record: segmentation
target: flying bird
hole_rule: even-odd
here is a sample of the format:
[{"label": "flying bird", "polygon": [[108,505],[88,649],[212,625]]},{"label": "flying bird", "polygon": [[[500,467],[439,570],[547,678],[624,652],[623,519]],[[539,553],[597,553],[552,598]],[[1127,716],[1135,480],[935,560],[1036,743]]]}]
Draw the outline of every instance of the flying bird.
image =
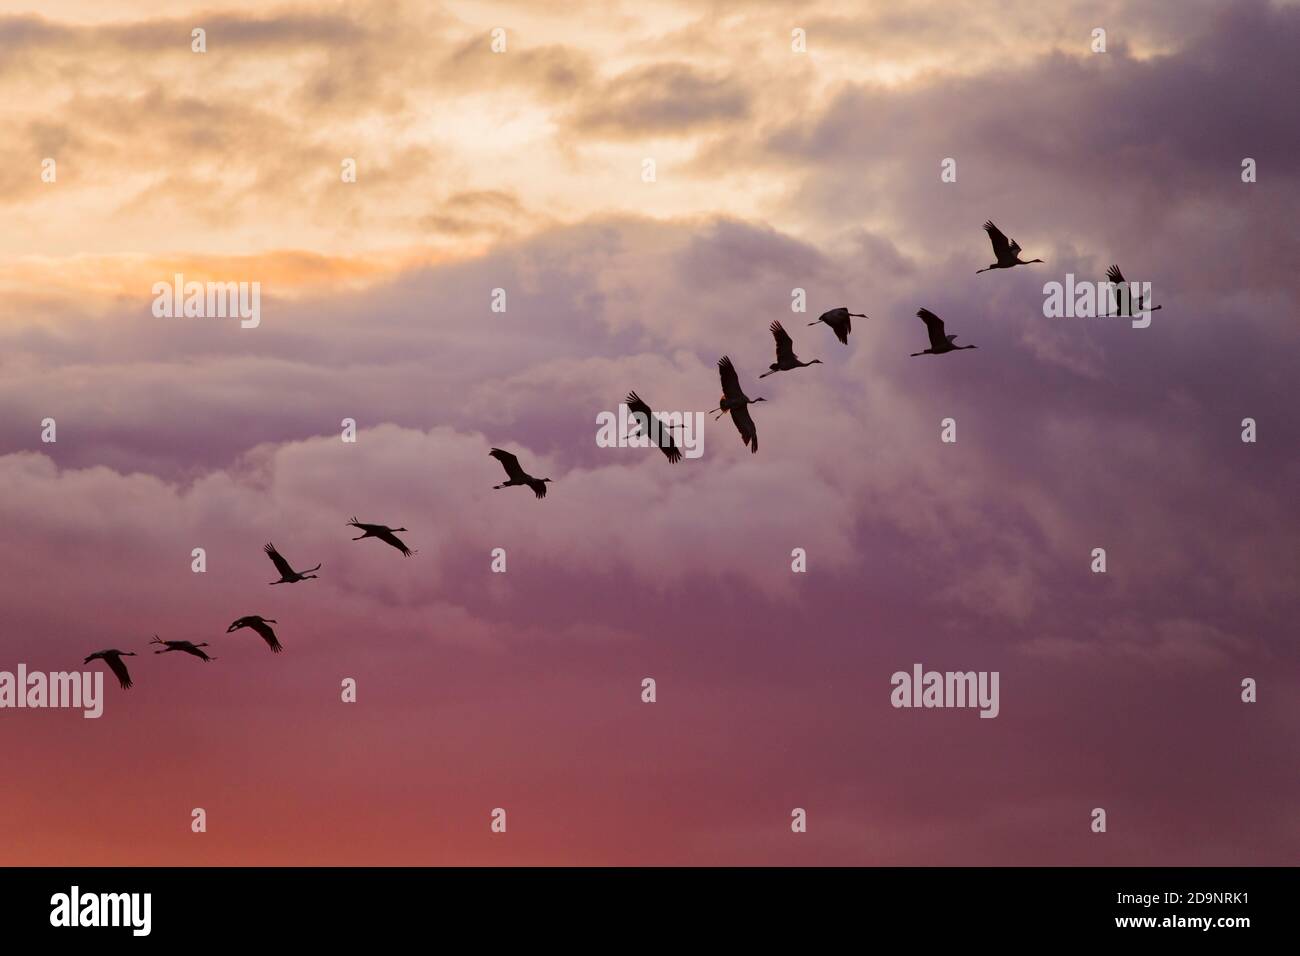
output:
[{"label": "flying bird", "polygon": [[[1157,305],[1146,308],[1142,297],[1140,293],[1136,295],[1136,303],[1132,292],[1122,295],[1117,289],[1115,297],[1118,310],[1117,314],[1131,316],[1161,309],[1162,305]],[[1111,283],[1128,288],[1127,283],[1117,264],[1112,264],[1107,271],[1107,280]]]},{"label": "flying bird", "polygon": [[840,307],[825,312],[814,322],[808,325],[812,326],[823,322],[832,328],[840,342],[846,345],[851,331],[851,317],[869,317],[864,314],[852,313],[845,307]]},{"label": "flying bird", "polygon": [[273,619],[266,619],[259,615],[248,615],[235,620],[228,628],[226,634],[244,628],[250,628],[260,635],[274,653],[280,653],[283,649],[274,631],[269,625],[278,622]]},{"label": "flying bird", "polygon": [[117,678],[122,689],[128,689],[133,686],[133,682],[126,666],[121,657],[126,656],[136,656],[135,652],[126,652],[116,649],[107,649],[92,654],[84,659],[83,664],[88,664],[93,660],[102,659]]},{"label": "flying bird", "polygon": [[520,465],[516,456],[500,449],[492,448],[489,454],[501,463],[508,477],[507,481],[501,484],[493,486],[494,490],[514,486],[527,486],[532,489],[537,499],[543,499],[547,493],[545,484],[553,481],[549,478],[536,479],[524,471]]},{"label": "flying bird", "polygon": [[[658,420],[657,425],[660,436],[658,444],[660,449],[671,463],[675,463],[681,460],[682,453],[675,443],[671,430],[672,426],[666,425],[662,420]],[[632,390],[624,401],[633,416],[644,416],[644,421],[647,426],[652,422],[656,421],[650,407]],[[639,432],[642,424],[642,419],[633,419],[633,425]]]},{"label": "flying bird", "polygon": [[206,654],[201,648],[208,646],[207,642],[196,644],[189,641],[179,640],[161,640],[156,634],[150,643],[157,643],[164,646],[163,650],[154,651],[155,654],[161,654],[173,651],[180,651],[199,658],[204,661],[208,662],[216,659]]},{"label": "flying bird", "polygon": [[928,309],[922,308],[915,314],[922,319],[926,326],[931,347],[917,353],[911,353],[912,357],[927,354],[941,354],[958,350],[978,348],[974,345],[959,346],[953,345],[956,335],[945,335],[945,328],[943,320]]},{"label": "flying bird", "polygon": [[351,540],[357,541],[369,537],[374,537],[394,547],[407,557],[412,556],[415,552],[408,548],[394,533],[398,531],[407,532],[405,528],[392,528],[383,525],[360,523],[355,516],[347,524],[363,531],[362,535]]},{"label": "flying bird", "polygon": [[264,547],[265,552],[281,575],[281,580],[269,584],[292,583],[318,577],[318,575],[311,573],[320,569],[321,564],[301,572],[294,571],[289,564],[275,549],[272,543],[267,543]]},{"label": "flying bird", "polygon": [[1019,244],[1014,240],[1009,240],[991,220],[985,222],[984,227],[989,236],[997,261],[984,269],[977,270],[977,274],[994,269],[1010,268],[1019,265],[1045,262],[1041,259],[1023,260],[1018,257],[1022,250]]},{"label": "flying bird", "polygon": [[720,403],[715,421],[728,411],[742,438],[742,442],[751,447],[751,453],[757,453],[757,434],[755,425],[749,412],[747,406],[754,403],[766,401],[764,398],[749,399],[740,388],[737,372],[728,356],[723,356],[718,362],[718,366],[723,393],[720,399]]},{"label": "flying bird", "polygon": [[773,321],[769,328],[775,340],[776,350],[776,361],[769,366],[770,371],[759,375],[760,379],[778,371],[794,369],[822,363],[820,359],[814,359],[808,362],[800,361],[793,350],[793,341],[779,321]]}]

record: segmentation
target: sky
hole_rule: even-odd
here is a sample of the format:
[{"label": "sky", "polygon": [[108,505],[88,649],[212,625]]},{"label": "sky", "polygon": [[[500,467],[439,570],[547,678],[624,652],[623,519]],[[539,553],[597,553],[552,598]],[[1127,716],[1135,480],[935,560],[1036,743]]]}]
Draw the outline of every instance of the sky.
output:
[{"label": "sky", "polygon": [[[1297,440],[1300,171],[1300,5],[1274,2],[646,2],[272,4],[260,0],[0,2],[0,526],[0,670],[71,670],[103,647],[135,651],[130,691],[107,678],[101,719],[70,710],[0,710],[0,865],[1281,865],[1300,859]],[[705,422],[702,457],[670,465],[656,449],[600,447],[597,420],[633,389],[660,411],[714,409],[722,354],[736,362],[762,443],[751,455],[728,420]],[[1152,288],[1153,322],[1045,316],[1044,283],[1101,279],[1111,262]],[[1000,713],[891,707],[891,675],[914,666],[1000,674]],[[153,315],[153,284],[186,280],[261,283],[261,321]],[[1046,263],[990,273],[986,218]],[[814,366],[764,378],[777,319]],[[405,529],[414,557],[353,537],[352,516]],[[927,357],[921,306],[977,351]],[[491,447],[509,448],[550,493],[505,488]],[[319,579],[269,589],[268,541]],[[227,624],[247,613],[276,619],[283,655]],[[207,642],[215,661],[148,653],[152,635]],[[813,318],[839,305],[861,313],[846,347]]]}]

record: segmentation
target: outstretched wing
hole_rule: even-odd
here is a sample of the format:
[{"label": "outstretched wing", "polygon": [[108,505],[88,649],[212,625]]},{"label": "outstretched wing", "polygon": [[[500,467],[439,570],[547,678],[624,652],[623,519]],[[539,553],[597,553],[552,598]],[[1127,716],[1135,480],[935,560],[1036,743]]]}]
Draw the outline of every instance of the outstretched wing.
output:
[{"label": "outstretched wing", "polygon": [[545,498],[547,494],[546,482],[539,479],[528,477],[526,482],[534,492],[536,498],[539,499]]},{"label": "outstretched wing", "polygon": [[510,479],[516,481],[523,481],[526,476],[516,456],[500,449],[494,448],[490,450],[490,455],[499,461]]},{"label": "outstretched wing", "polygon": [[721,385],[724,397],[731,400],[743,397],[743,393],[740,388],[737,371],[728,356],[723,356],[718,362]]},{"label": "outstretched wing", "polygon": [[929,339],[932,348],[942,348],[947,342],[944,332],[945,327],[942,319],[928,309],[920,308],[916,314],[922,319],[926,326]]},{"label": "outstretched wing", "polygon": [[793,348],[793,340],[779,321],[773,321],[769,327],[775,341],[777,362],[779,364],[797,361]]},{"label": "outstretched wing", "polygon": [[851,320],[847,306],[826,311],[819,317],[819,321],[823,321],[830,326],[841,343],[847,345],[848,336],[851,332]]},{"label": "outstretched wing", "polygon": [[731,410],[730,415],[742,438],[743,443],[751,447],[751,453],[757,453],[757,436],[756,427],[746,405]]},{"label": "outstretched wing", "polygon": [[184,642],[169,642],[178,645],[175,649],[179,650],[197,657],[205,661],[209,661],[212,659],[200,648],[191,642],[186,641]]},{"label": "outstretched wing", "polygon": [[278,640],[271,626],[262,620],[252,621],[247,625],[260,635],[274,653],[280,653],[282,650],[282,646]]},{"label": "outstretched wing", "polygon": [[1131,292],[1123,275],[1117,264],[1112,264],[1108,269],[1106,274],[1108,282],[1118,286],[1110,293],[1117,315],[1132,315],[1134,304],[1140,310],[1142,305],[1140,298],[1135,304],[1132,300]]},{"label": "outstretched wing", "polygon": [[126,665],[119,655],[115,654],[103,655],[103,659],[107,665],[117,678],[122,689],[128,689],[134,685]]},{"label": "outstretched wing", "polygon": [[410,549],[389,529],[385,528],[374,535],[376,537],[401,551],[403,555],[407,557],[411,556],[414,552]]},{"label": "outstretched wing", "polygon": [[[653,413],[649,406],[633,391],[628,394],[625,402],[632,416],[644,416],[644,420],[648,428]],[[637,417],[633,417],[629,436],[634,436],[641,431],[641,420]]]},{"label": "outstretched wing", "polygon": [[1008,240],[1004,233],[990,220],[985,223],[983,227],[988,234],[997,260],[1001,262],[1008,258],[1014,258],[1014,250],[1018,252],[1019,248],[1013,241]]},{"label": "outstretched wing", "polygon": [[[647,427],[653,419],[652,409],[633,391],[628,394],[625,402],[632,416],[643,416]],[[659,446],[671,463],[675,463],[681,459],[681,453],[674,443],[671,433],[660,422],[660,442]],[[642,428],[641,420],[634,417],[629,430],[629,437],[635,437],[641,434]]]},{"label": "outstretched wing", "polygon": [[289,576],[294,573],[287,561],[277,552],[272,543],[268,543],[263,547],[265,551],[275,567],[280,572],[282,576]]}]

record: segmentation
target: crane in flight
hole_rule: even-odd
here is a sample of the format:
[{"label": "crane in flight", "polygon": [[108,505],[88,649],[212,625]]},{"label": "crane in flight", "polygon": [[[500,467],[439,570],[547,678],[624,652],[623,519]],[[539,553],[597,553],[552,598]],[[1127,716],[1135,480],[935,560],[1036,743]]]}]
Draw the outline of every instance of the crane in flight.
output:
[{"label": "crane in flight", "polygon": [[259,615],[248,615],[235,620],[228,628],[226,633],[230,633],[243,628],[251,629],[261,636],[273,653],[280,653],[283,649],[274,631],[269,624],[279,623],[273,619],[266,619]]},{"label": "crane in flight", "polygon": [[1108,282],[1118,287],[1113,291],[1117,308],[1117,315],[1126,316],[1133,316],[1155,311],[1161,309],[1162,305],[1146,307],[1144,299],[1140,293],[1134,297],[1120,269],[1117,264],[1111,264],[1106,273]]},{"label": "crane in flight", "polygon": [[935,314],[927,309],[921,307],[916,314],[922,319],[926,327],[931,347],[917,353],[911,353],[911,357],[927,354],[942,354],[953,351],[978,348],[974,345],[957,346],[953,343],[957,335],[945,335],[945,326],[943,320]]},{"label": "crane in flight", "polygon": [[769,366],[769,371],[758,376],[760,379],[779,371],[792,370],[816,364],[822,364],[821,359],[814,359],[808,362],[800,361],[794,352],[792,339],[779,321],[773,321],[769,328],[775,340],[776,354],[776,361]]},{"label": "crane in flight", "polygon": [[189,654],[207,662],[216,660],[200,649],[209,645],[205,642],[196,644],[189,641],[179,640],[162,640],[155,634],[153,640],[149,643],[155,643],[163,645],[164,649],[155,651],[154,654],[162,654],[174,651],[178,651]]},{"label": "crane in flight", "polygon": [[751,448],[751,453],[757,452],[757,436],[756,427],[746,406],[766,400],[762,397],[751,399],[747,397],[739,385],[738,374],[729,357],[724,355],[717,363],[723,392],[720,402],[715,421],[725,414],[730,412],[731,418],[742,438],[742,442]]},{"label": "crane in flight", "polygon": [[383,525],[360,523],[355,516],[347,524],[363,531],[362,535],[351,540],[357,541],[369,537],[373,537],[386,543],[397,549],[407,558],[417,552],[411,550],[400,539],[396,537],[395,532],[406,532],[405,527],[393,528]]},{"label": "crane in flight", "polygon": [[107,649],[89,655],[84,659],[83,664],[88,664],[93,660],[102,659],[117,678],[122,689],[128,689],[133,686],[133,682],[125,663],[121,658],[125,656],[136,656],[135,652],[127,652],[116,649]]},{"label": "crane in flight", "polygon": [[990,239],[997,261],[984,269],[977,270],[977,274],[994,269],[1005,269],[1020,265],[1045,262],[1041,259],[1023,260],[1018,256],[1022,250],[1019,244],[1014,240],[1009,240],[1006,236],[990,219],[983,226]]},{"label": "crane in flight", "polygon": [[268,543],[264,546],[264,550],[281,576],[280,580],[269,584],[294,583],[309,579],[317,578],[318,574],[310,573],[320,569],[321,565],[306,569],[302,572],[294,571],[287,561],[281,556],[272,543]]},{"label": "crane in flight", "polygon": [[[630,391],[625,401],[631,415],[640,417],[633,419],[633,426],[639,435],[643,423],[648,428],[653,423],[659,434],[658,446],[670,463],[676,463],[682,459],[682,453],[675,443],[671,430],[674,426],[667,425],[661,420],[656,420],[650,406],[639,397],[635,391]],[[629,430],[629,437],[634,437]]]},{"label": "crane in flight", "polygon": [[809,326],[825,323],[832,329],[840,342],[847,345],[849,335],[851,331],[851,317],[858,317],[867,318],[866,314],[851,313],[847,307],[841,307],[826,311]]},{"label": "crane in flight", "polygon": [[514,486],[527,486],[532,489],[537,499],[546,498],[547,490],[545,485],[553,480],[549,478],[536,478],[530,475],[522,469],[516,456],[510,453],[497,448],[492,448],[489,454],[501,463],[509,479],[501,484],[493,486],[494,490]]}]

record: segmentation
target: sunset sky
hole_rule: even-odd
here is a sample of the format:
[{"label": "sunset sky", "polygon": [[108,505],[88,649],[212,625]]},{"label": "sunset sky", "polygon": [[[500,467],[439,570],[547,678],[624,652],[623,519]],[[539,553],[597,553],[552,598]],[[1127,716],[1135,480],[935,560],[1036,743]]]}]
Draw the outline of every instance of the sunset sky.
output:
[{"label": "sunset sky", "polygon": [[[0,0],[0,554],[0,669],[73,670],[102,647],[137,651],[128,692],[107,676],[105,712],[0,710],[0,864],[1152,864],[1294,864],[1300,857],[1300,546],[1297,372],[1300,368],[1300,3],[1190,0],[951,2],[382,2],[278,6],[266,0]],[[720,355],[736,361],[762,442],[751,456],[728,419],[705,425],[703,457],[670,465],[657,450],[598,447],[596,418],[634,389],[658,410],[716,408]],[[1044,282],[1101,278],[1116,262],[1163,306],[1145,330],[1116,319],[1043,317]],[[890,707],[890,675],[917,662],[931,669],[1000,671],[1001,715]],[[261,283],[261,321],[154,317],[152,285],[186,279]],[[988,218],[1046,264],[989,273]],[[555,482],[544,501],[500,483],[494,445]],[[926,345],[918,307],[935,310],[974,352],[909,358]],[[817,366],[764,378],[775,318]],[[344,527],[352,518],[408,528],[409,559]],[[273,589],[265,541],[321,578]],[[148,653],[152,634],[209,643],[215,662]],[[843,304],[861,313],[847,347],[811,320]],[[283,655],[228,623],[253,613],[276,619]],[[790,832],[793,807],[807,809],[808,833]],[[192,808],[207,810],[208,833],[190,832]],[[508,811],[507,834],[488,829],[494,807]],[[791,573],[791,549],[806,549],[808,573]],[[940,443],[942,419],[957,420],[957,443]],[[1258,703],[1240,701],[1243,678],[1258,681]],[[489,571],[493,548],[507,550],[507,573]],[[1108,813],[1106,834],[1089,831],[1094,807]],[[808,314],[791,313],[794,288],[806,289]],[[358,421],[356,444],[340,440],[342,419]],[[657,702],[641,702],[642,678],[657,680]]]}]

